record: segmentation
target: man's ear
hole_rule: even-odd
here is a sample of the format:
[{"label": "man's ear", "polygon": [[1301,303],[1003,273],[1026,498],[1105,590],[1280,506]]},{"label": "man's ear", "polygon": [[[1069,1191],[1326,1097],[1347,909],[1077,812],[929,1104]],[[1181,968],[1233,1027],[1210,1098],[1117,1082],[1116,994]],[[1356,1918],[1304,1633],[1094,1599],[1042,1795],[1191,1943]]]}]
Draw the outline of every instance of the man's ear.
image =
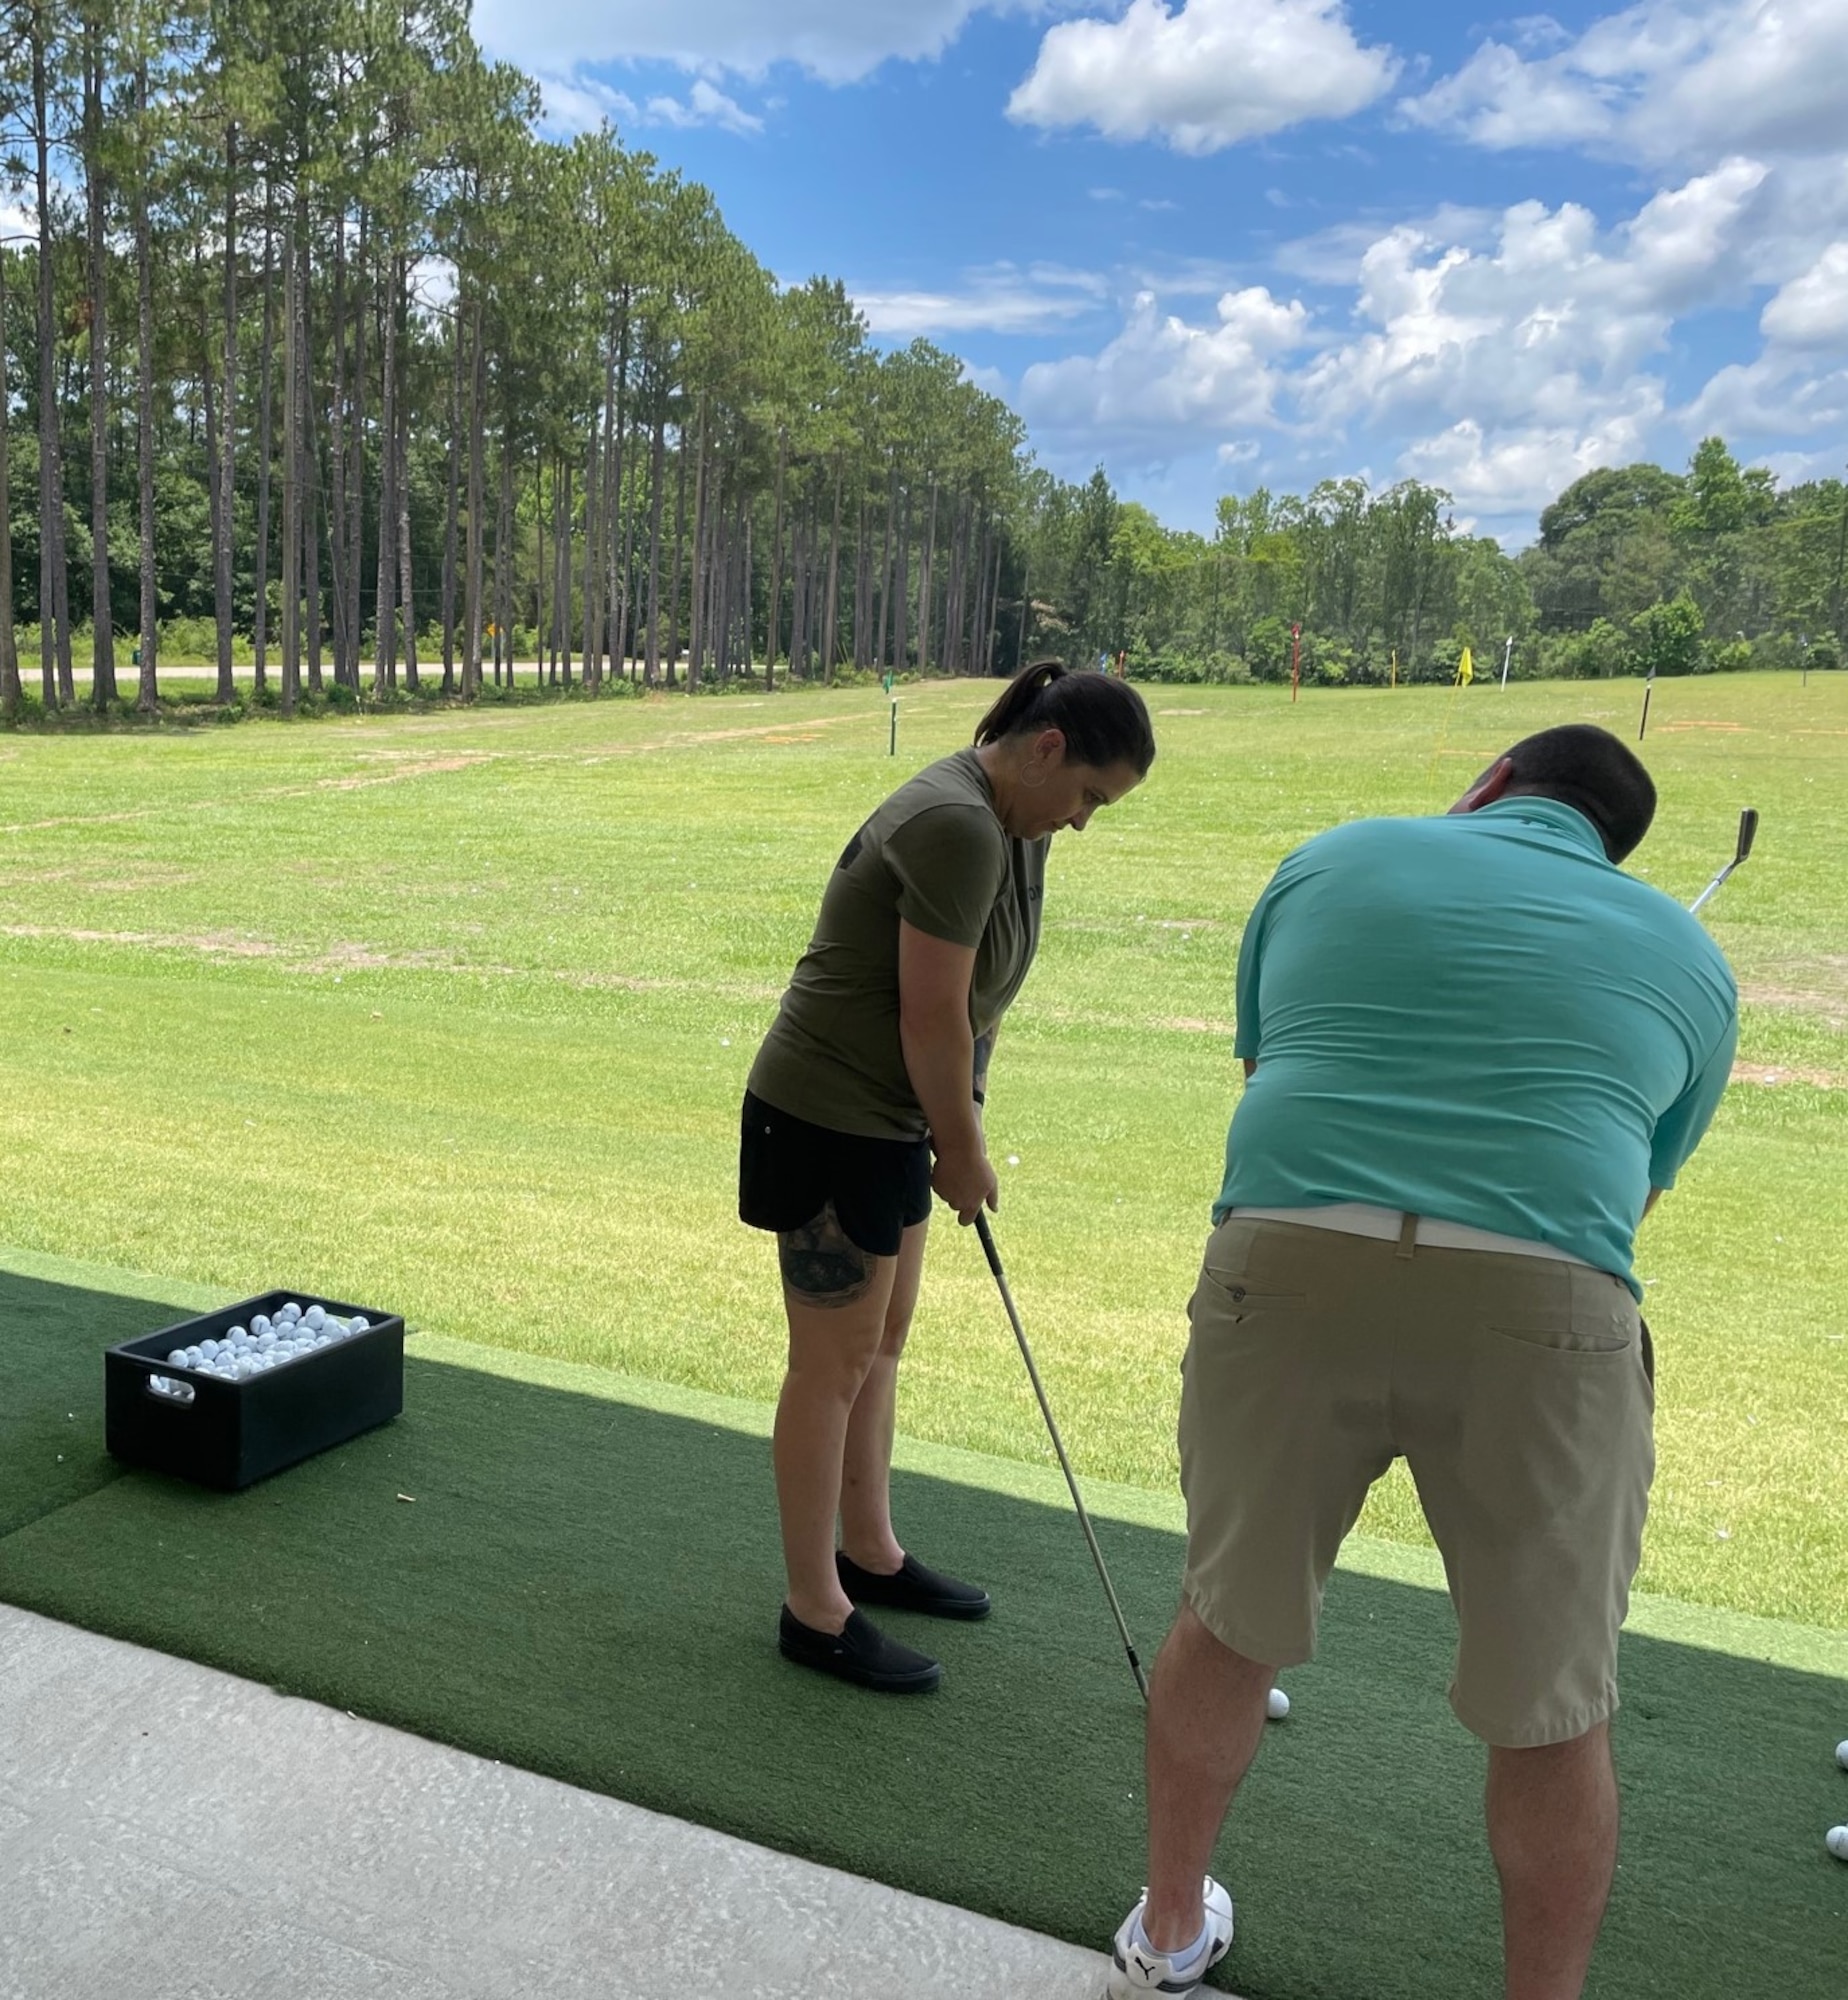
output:
[{"label": "man's ear", "polygon": [[1449,810],[1448,816],[1471,813],[1500,799],[1514,780],[1514,768],[1511,761],[1504,757],[1491,766]]}]

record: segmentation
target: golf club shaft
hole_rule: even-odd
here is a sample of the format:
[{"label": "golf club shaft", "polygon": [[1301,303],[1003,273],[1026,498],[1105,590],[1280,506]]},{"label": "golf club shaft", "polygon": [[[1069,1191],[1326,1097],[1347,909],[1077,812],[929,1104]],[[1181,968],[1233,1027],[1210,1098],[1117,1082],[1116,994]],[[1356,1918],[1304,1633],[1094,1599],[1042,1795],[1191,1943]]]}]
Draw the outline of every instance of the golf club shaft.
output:
[{"label": "golf club shaft", "polygon": [[1082,1529],[1139,1690],[1146,1703],[1149,1687],[1075,1478],[1007,1281],[986,1216],[978,1212],[974,1225],[1004,1305],[1072,1499]]},{"label": "golf club shaft", "polygon": [[1690,913],[1697,914],[1724,884],[1736,867],[1737,862],[1730,862],[1720,870],[1708,885],[1689,906]]}]

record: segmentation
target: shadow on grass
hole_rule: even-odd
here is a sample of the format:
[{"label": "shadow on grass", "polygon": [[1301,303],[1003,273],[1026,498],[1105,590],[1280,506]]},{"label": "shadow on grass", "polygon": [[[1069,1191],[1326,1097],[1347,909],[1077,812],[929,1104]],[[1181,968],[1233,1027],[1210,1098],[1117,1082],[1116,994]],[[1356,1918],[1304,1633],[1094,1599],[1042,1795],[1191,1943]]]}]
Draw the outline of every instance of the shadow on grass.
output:
[{"label": "shadow on grass", "polygon": [[[896,1480],[898,1516],[919,1551],[987,1582],[998,1610],[974,1628],[891,1621],[945,1659],[945,1687],[926,1699],[878,1700],[786,1666],[772,1644],[781,1577],[763,1440],[636,1406],[412,1357],[403,1419],[235,1497],[131,1472],[50,1496],[0,1543],[0,1599],[192,1658],[485,1755],[1098,1947],[1141,1880],[1140,1706],[1074,1520],[1059,1509],[910,1473]],[[1331,1588],[1321,1659],[1287,1676],[1296,1711],[1269,1736],[1221,1855],[1242,1902],[1239,1940],[1224,1975],[1255,2000],[1425,2000],[1498,1991],[1495,1886],[1478,1831],[1479,1752],[1443,1706],[1451,1642],[1449,1606],[1433,1592],[1343,1573]],[[1712,1652],[1631,1638],[1620,1749],[1628,1815],[1624,1866],[1592,1989],[1597,1996],[1818,1996],[1837,1990],[1848,1936],[1848,1874],[1824,1855],[1820,1835],[1845,1802],[1829,1749],[1848,1726],[1844,1684]],[[76,1410],[100,1449],[100,1347],[172,1315],[171,1307],[7,1279],[5,1337],[10,1380],[26,1389],[0,1408],[0,1464]],[[1133,1629],[1151,1655],[1171,1608],[1180,1552],[1174,1536],[1105,1519],[1096,1524]]]}]

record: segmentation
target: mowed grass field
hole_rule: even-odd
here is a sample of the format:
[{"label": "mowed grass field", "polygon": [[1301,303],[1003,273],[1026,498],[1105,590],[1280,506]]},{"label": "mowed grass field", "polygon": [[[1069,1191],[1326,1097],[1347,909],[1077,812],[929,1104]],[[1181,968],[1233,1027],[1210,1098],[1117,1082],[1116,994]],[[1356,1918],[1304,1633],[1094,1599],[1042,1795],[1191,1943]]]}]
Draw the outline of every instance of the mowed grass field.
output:
[{"label": "mowed grass field", "polygon": [[[734,1219],[736,1122],[741,1083],[839,848],[876,800],[924,762],[966,741],[992,687],[964,682],[903,690],[897,759],[877,692],[676,698],[166,734],[0,738],[0,1242],[249,1292],[289,1284],[391,1308],[444,1333],[767,1401],[781,1376],[773,1249]],[[1167,1488],[1185,1314],[1238,1084],[1229,1041],[1239,926],[1272,867],[1297,841],[1345,817],[1440,810],[1510,740],[1553,721],[1596,720],[1633,736],[1641,687],[1608,683],[1392,691],[1150,690],[1162,751],[1146,786],[1053,848],[1043,953],[997,1053],[988,1125],[1004,1193],[996,1234],[1079,1471]],[[1638,870],[1685,902],[1729,855],[1741,806],[1764,813],[1756,856],[1709,909],[1746,996],[1740,1079],[1684,1181],[1646,1226],[1640,1258],[1658,1350],[1660,1470],[1642,1585],[1669,1596],[1848,1628],[1848,1225],[1848,675],[1659,683],[1646,750],[1664,801]],[[909,1434],[1039,1462],[1049,1447],[976,1244],[940,1220],[900,1403]],[[1409,1485],[1394,1475],[1362,1525],[1392,1539],[1423,1539]],[[1433,1034],[1496,1036],[1502,1023],[1456,1017],[1431,993]]]}]

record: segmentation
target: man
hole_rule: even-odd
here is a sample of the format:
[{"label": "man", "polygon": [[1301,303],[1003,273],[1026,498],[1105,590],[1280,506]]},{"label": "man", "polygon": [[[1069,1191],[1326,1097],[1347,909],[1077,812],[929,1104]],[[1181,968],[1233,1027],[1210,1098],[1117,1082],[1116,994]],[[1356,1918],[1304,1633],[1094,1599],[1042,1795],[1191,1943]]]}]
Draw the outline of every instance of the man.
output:
[{"label": "man", "polygon": [[1404,1455],[1446,1565],[1460,1630],[1451,1706],[1488,1748],[1487,1832],[1501,1882],[1508,2000],[1578,2000],[1616,1861],[1617,1800],[1608,1739],[1619,1632],[1637,1562],[1653,1462],[1653,1365],[1631,1262],[1636,1225],[1694,1150],[1720,1101],[1736,1044],[1736,990],[1724,960],[1695,918],[1618,868],[1651,824],[1655,788],[1631,751],[1600,729],[1571,725],[1517,743],[1442,819],[1357,821],[1313,840],[1284,860],[1247,924],[1238,968],[1236,1049],[1248,1074],[1192,1313],[1179,1428],[1189,1540],[1181,1608],[1154,1669],[1148,1720],[1149,1889],[1117,1933],[1111,1995],[1190,1993],[1232,1942],[1232,1901],[1205,1873],[1225,1813],[1258,1746],[1274,1671],[1311,1657],[1324,1581],[1373,1481]]}]

